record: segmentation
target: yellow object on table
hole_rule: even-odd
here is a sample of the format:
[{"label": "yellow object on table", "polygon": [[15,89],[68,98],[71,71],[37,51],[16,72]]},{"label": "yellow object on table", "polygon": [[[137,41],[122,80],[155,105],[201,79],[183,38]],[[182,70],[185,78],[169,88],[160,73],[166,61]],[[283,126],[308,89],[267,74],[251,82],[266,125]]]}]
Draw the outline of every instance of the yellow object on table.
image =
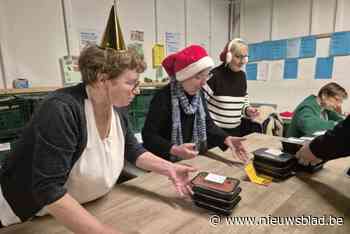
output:
[{"label": "yellow object on table", "polygon": [[255,169],[253,165],[253,162],[249,162],[245,167],[245,171],[249,178],[251,182],[262,185],[267,185],[272,182],[272,177],[265,176],[259,175],[257,174]]}]

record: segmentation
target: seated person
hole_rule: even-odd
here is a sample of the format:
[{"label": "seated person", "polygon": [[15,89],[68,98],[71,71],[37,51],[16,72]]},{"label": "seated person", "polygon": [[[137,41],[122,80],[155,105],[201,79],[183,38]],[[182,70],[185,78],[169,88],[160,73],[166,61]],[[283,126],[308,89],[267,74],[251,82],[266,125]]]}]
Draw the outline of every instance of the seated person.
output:
[{"label": "seated person", "polygon": [[123,168],[125,159],[143,169],[153,171],[170,178],[180,195],[189,194],[190,190],[188,186],[189,172],[195,171],[192,167],[178,164],[173,164],[146,151],[136,140],[128,125],[127,116],[121,107],[127,106],[138,92],[139,76],[145,69],[145,63],[141,57],[131,50],[123,51],[116,51],[112,49],[102,49],[95,46],[89,46],[82,51],[79,60],[79,65],[83,82],[75,86],[60,89],[50,94],[33,116],[31,121],[24,130],[21,138],[15,145],[0,171],[0,224],[5,226],[16,223],[26,221],[34,216],[49,213],[67,228],[75,233],[103,234],[116,234],[120,232],[101,222],[80,205],[104,196],[112,190]]},{"label": "seated person", "polygon": [[209,77],[209,70],[214,65],[213,61],[208,55],[204,48],[197,45],[192,45],[176,53],[167,56],[162,63],[171,80],[169,84],[157,92],[151,102],[149,110],[142,133],[143,142],[146,149],[171,161],[177,161],[183,159],[190,159],[203,152],[208,148],[207,143],[208,142],[209,147],[219,146],[223,150],[229,147],[236,152],[236,155],[243,161],[247,161],[247,154],[241,142],[243,138],[230,136],[214,124],[209,115],[203,93],[201,91],[202,86],[205,85]]},{"label": "seated person", "polygon": [[326,161],[333,160],[342,157],[350,156],[350,145],[348,141],[350,138],[350,118],[349,116],[343,121],[342,121],[331,130],[329,130],[323,135],[317,137],[308,144],[303,146],[297,153],[296,156],[300,164],[307,165],[313,165],[319,163],[321,160]]},{"label": "seated person", "polygon": [[322,87],[319,91],[318,96],[311,95],[302,101],[297,107],[295,111],[289,127],[287,131],[287,137],[293,137],[312,136],[314,132],[331,129],[340,121],[344,119],[336,110],[342,109],[341,108],[342,101],[347,98],[347,94],[346,90],[335,82],[331,82]]}]

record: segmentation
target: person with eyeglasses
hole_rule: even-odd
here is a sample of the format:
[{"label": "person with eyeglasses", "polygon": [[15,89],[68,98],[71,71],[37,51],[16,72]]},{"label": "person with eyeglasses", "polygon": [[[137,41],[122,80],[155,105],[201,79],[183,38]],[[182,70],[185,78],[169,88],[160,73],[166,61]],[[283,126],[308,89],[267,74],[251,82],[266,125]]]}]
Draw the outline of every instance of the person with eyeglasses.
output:
[{"label": "person with eyeglasses", "polygon": [[196,157],[199,153],[203,153],[209,148],[217,146],[224,150],[229,147],[233,152],[234,157],[244,162],[248,160],[246,151],[242,143],[244,138],[230,136],[215,125],[209,115],[203,94],[200,90],[206,83],[209,78],[209,71],[214,64],[213,60],[209,57],[205,49],[198,45],[191,45],[178,52],[168,56],[162,61],[162,65],[170,77],[170,83],[156,93],[151,102],[144,126],[142,132],[143,143],[146,149],[170,161],[177,161]]},{"label": "person with eyeglasses", "polygon": [[319,90],[318,95],[311,95],[304,99],[296,108],[293,115],[290,126],[288,128],[287,133],[287,137],[293,137],[312,136],[314,133],[326,130],[333,129],[337,123],[345,118],[341,115],[341,107],[343,100],[347,98],[348,94],[344,88],[335,82],[332,82],[325,85]]},{"label": "person with eyeglasses", "polygon": [[253,120],[259,116],[259,111],[250,105],[247,90],[247,85],[246,74],[243,67],[248,63],[248,46],[242,39],[236,38],[227,43],[220,55],[221,64],[210,71],[211,78],[203,88],[207,102],[210,115],[214,121],[215,124],[224,130],[229,134],[233,136],[243,136],[259,130],[259,126],[255,126],[250,120]]},{"label": "person with eyeglasses", "polygon": [[120,233],[114,227],[104,224],[86,210],[81,204],[98,199],[111,191],[121,173],[126,160],[147,171],[153,171],[170,179],[180,196],[188,195],[191,191],[188,185],[189,173],[196,171],[193,167],[169,162],[147,151],[137,142],[128,124],[126,108],[138,92],[139,76],[145,69],[146,65],[142,57],[132,50],[118,51],[111,49],[103,49],[90,45],[83,50],[79,58],[79,66],[82,77],[82,83],[72,87],[63,88],[53,92],[44,100],[28,125],[23,131],[21,138],[16,143],[1,169],[0,210],[0,224],[6,226],[31,219],[32,217],[49,213],[66,227],[74,233],[104,234],[115,234]]}]

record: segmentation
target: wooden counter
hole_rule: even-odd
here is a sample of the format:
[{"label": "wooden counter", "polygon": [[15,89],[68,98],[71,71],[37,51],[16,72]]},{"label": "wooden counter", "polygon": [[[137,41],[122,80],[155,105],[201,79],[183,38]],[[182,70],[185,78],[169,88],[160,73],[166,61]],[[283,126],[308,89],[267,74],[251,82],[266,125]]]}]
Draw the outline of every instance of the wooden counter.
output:
[{"label": "wooden counter", "polygon": [[[211,225],[208,220],[210,213],[205,210],[195,207],[190,201],[177,198],[171,183],[167,178],[151,173],[115,187],[112,192],[103,198],[86,205],[89,210],[101,220],[114,226],[124,233],[139,233],[152,234],[179,233],[183,234],[214,233],[220,234],[225,233],[277,233],[350,233],[350,178],[344,175],[345,169],[350,166],[350,158],[340,159],[327,163],[323,170],[313,175],[305,174],[300,174],[285,181],[266,186],[261,186],[248,182],[242,169],[231,165],[230,154],[225,152],[215,160],[202,155],[194,159],[185,162],[195,166],[199,169],[241,179],[242,194],[242,200],[233,212],[233,216],[240,217],[266,217],[270,215],[275,217],[310,216],[315,216],[331,215],[337,217],[344,217],[344,224],[340,226],[292,225],[229,225],[224,222],[216,226]],[[71,233],[51,217],[41,217],[22,224],[0,229],[0,234],[56,234]],[[257,134],[249,135],[245,144],[250,151],[254,150],[260,147],[281,147],[278,138]]]},{"label": "wooden counter", "polygon": [[36,88],[29,88],[11,89],[0,89],[0,95],[7,95],[16,94],[31,93],[46,92],[50,92],[55,90],[59,88],[60,87],[38,87]]},{"label": "wooden counter", "polygon": [[[50,92],[60,88],[61,87],[37,87],[33,88],[29,88],[11,89],[0,89],[0,95],[5,95],[18,94],[29,93],[48,92]],[[167,82],[152,82],[148,83],[144,82],[140,84],[140,88],[150,88],[152,87],[159,88],[164,86],[169,83]]]}]

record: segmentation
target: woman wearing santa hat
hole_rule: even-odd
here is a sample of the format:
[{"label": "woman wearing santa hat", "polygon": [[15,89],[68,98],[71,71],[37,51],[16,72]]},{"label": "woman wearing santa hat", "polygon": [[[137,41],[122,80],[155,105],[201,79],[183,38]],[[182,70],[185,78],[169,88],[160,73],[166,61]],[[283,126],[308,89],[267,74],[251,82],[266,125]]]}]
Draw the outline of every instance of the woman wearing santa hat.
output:
[{"label": "woman wearing santa hat", "polygon": [[171,79],[170,84],[162,88],[154,97],[151,103],[150,107],[142,133],[145,148],[154,153],[161,156],[170,161],[177,161],[183,159],[190,159],[203,152],[209,147],[219,146],[223,151],[228,147],[232,149],[241,161],[247,161],[247,154],[242,144],[243,138],[230,136],[215,125],[208,112],[203,93],[201,92],[201,88],[205,85],[209,77],[209,71],[214,64],[212,59],[208,55],[203,47],[196,45],[191,45],[176,53],[169,55],[163,60],[162,65],[167,72]]},{"label": "woman wearing santa hat", "polygon": [[225,48],[220,55],[220,59],[223,63],[211,71],[211,78],[203,88],[207,102],[210,115],[216,125],[224,130],[229,134],[235,136],[242,136],[251,133],[249,130],[244,127],[241,121],[242,117],[253,119],[259,115],[257,109],[250,106],[248,98],[246,75],[243,70],[244,66],[248,61],[248,46],[242,39],[236,38],[226,44]]}]

